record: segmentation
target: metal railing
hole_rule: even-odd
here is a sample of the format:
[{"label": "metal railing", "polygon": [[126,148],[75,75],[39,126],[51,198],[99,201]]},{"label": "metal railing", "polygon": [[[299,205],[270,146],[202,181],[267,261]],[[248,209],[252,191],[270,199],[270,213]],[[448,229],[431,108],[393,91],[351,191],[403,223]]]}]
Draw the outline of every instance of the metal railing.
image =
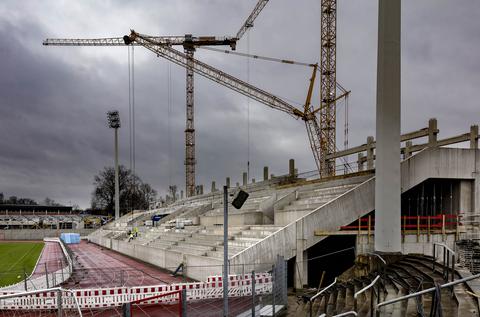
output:
[{"label": "metal railing", "polygon": [[[380,278],[380,275],[377,275],[375,279],[368,285],[354,294],[354,310],[357,311],[358,309],[358,304],[357,297],[369,289],[371,289],[370,294],[370,308],[372,316],[373,316],[373,308],[374,298],[375,292],[373,287]],[[379,302],[379,297],[380,289],[378,289],[377,292],[377,302]]]},{"label": "metal railing", "polygon": [[[312,296],[309,300],[309,316],[312,317],[313,317],[313,303],[317,297],[318,298],[321,295],[326,291],[335,285],[337,281],[337,278],[335,278],[333,282],[329,285],[320,291],[316,294]],[[326,308],[325,306],[325,310],[326,312]]]},{"label": "metal railing", "polygon": [[[357,312],[353,311],[347,311],[349,312],[345,312],[337,315],[332,316],[332,317],[336,317],[351,316],[358,316]],[[324,314],[322,314],[318,317],[326,317],[326,316],[325,312]]]},{"label": "metal railing", "polygon": [[[454,279],[455,266],[456,256],[455,252],[446,245],[442,243],[433,243],[433,250],[432,254],[434,259],[433,258],[432,270],[435,270],[437,255],[437,250],[441,248],[443,251],[442,255],[443,255],[442,275],[445,281],[448,282],[450,273],[451,270],[451,281],[455,280]],[[451,263],[449,262],[451,258]]]},{"label": "metal railing", "polygon": [[[437,287],[432,287],[421,291],[396,298],[377,304],[375,308],[376,312],[376,316],[380,317],[380,311],[379,309],[384,306],[390,305],[401,301],[407,300],[411,298],[417,297],[428,293],[435,292],[437,289]],[[461,279],[457,280],[440,285],[438,285],[438,288],[442,289],[446,288],[462,283],[479,278],[480,278],[480,274],[476,274],[478,275],[474,275]]]}]

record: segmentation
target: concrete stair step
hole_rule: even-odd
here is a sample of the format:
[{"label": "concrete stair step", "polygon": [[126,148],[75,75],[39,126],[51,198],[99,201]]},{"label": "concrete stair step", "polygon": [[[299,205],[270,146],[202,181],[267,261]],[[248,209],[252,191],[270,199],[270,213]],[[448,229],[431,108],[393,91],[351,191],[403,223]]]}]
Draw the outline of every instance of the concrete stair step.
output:
[{"label": "concrete stair step", "polygon": [[196,255],[201,256],[206,256],[207,252],[206,250],[200,250],[195,248],[184,246],[180,246],[176,245],[169,248],[170,251],[180,252],[180,253]]},{"label": "concrete stair step", "polygon": [[187,242],[179,242],[176,246],[189,248],[194,249],[196,249],[200,251],[211,251],[215,249],[217,247],[213,246],[201,245],[193,243]]}]

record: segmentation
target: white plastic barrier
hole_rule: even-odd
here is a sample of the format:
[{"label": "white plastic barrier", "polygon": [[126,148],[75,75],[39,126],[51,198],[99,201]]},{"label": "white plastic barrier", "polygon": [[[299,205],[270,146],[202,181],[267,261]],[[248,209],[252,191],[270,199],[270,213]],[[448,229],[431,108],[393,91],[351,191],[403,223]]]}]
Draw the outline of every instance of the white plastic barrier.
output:
[{"label": "white plastic barrier", "polygon": [[[219,298],[223,298],[223,285],[221,276],[209,276],[206,282],[182,283],[166,285],[87,289],[69,290],[62,291],[62,307],[68,309],[78,309],[73,296],[74,294],[80,308],[97,308],[117,306],[137,300],[185,289],[187,294],[187,301]],[[57,292],[46,292],[29,296],[21,296],[14,298],[0,299],[0,309],[36,310],[45,309],[55,309],[57,306]],[[247,274],[245,275],[229,275],[229,297],[238,297],[251,295],[251,276]],[[271,293],[272,289],[271,275],[267,273],[260,273],[255,275],[255,290],[256,294],[266,294]],[[175,293],[168,296],[156,298],[143,303],[143,304],[170,303],[174,303],[178,301],[178,297]],[[0,296],[14,293],[16,292],[0,292]]]}]

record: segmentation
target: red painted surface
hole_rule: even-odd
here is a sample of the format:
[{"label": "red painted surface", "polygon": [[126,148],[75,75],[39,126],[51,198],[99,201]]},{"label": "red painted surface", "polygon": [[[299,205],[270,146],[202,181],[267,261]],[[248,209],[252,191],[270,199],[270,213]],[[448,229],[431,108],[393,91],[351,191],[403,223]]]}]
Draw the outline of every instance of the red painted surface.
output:
[{"label": "red painted surface", "polygon": [[170,272],[158,268],[154,266],[128,257],[108,249],[103,248],[94,244],[83,241],[79,244],[73,244],[69,246],[73,253],[75,258],[74,265],[74,274],[70,280],[62,286],[68,288],[88,288],[101,287],[124,286],[140,286],[177,283],[184,280],[180,277],[173,277]]},{"label": "red painted surface", "polygon": [[36,277],[45,274],[45,269],[47,269],[48,273],[54,272],[67,265],[63,253],[59,244],[55,242],[45,242],[44,248],[35,270],[33,273],[32,277]]}]

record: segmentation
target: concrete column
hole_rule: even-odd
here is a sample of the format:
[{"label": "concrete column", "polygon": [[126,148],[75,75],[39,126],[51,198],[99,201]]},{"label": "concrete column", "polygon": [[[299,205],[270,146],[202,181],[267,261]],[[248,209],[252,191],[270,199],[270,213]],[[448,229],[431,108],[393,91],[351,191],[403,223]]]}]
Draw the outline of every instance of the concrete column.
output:
[{"label": "concrete column", "polygon": [[308,284],[308,254],[305,248],[305,243],[303,227],[303,221],[297,221],[296,224],[296,253],[294,273],[294,285],[295,289],[303,289],[304,285]]},{"label": "concrete column", "polygon": [[254,177],[253,179],[252,177],[252,183],[255,183],[256,182]]},{"label": "concrete column", "polygon": [[411,149],[412,145],[412,141],[406,141],[406,144],[404,154],[404,159],[405,159],[409,158],[412,154]]},{"label": "concrete column", "polygon": [[237,188],[240,187],[240,183],[238,182],[236,182],[236,186]]},{"label": "concrete column", "polygon": [[290,177],[294,177],[295,169],[295,163],[294,159],[290,159],[289,162],[289,175]]},{"label": "concrete column", "polygon": [[460,180],[459,197],[459,213],[464,213],[467,217],[472,211],[472,205],[473,199],[472,195],[473,191],[472,190],[472,182],[468,180]]},{"label": "concrete column", "polygon": [[428,138],[428,146],[431,147],[436,147],[437,145],[437,136],[438,132],[437,125],[437,120],[434,118],[433,118],[429,120],[429,125],[428,129],[429,133]]},{"label": "concrete column", "polygon": [[363,153],[358,153],[358,157],[357,164],[358,165],[357,170],[359,171],[363,171],[364,169],[364,157]]},{"label": "concrete column", "polygon": [[473,149],[478,149],[478,133],[479,133],[478,129],[478,125],[472,125],[470,129],[470,148]]},{"label": "concrete column", "polygon": [[226,180],[226,185],[229,189],[230,185],[230,177],[227,177]]},{"label": "concrete column", "polygon": [[203,190],[203,185],[200,185],[199,190],[200,188],[199,192],[200,190],[200,195],[203,195],[204,191]]},{"label": "concrete column", "polygon": [[373,142],[374,144],[374,140],[373,136],[368,136],[367,139],[367,170],[370,170],[374,168],[374,147]]},{"label": "concrete column", "polygon": [[212,193],[216,191],[216,182],[214,181],[212,181],[211,187],[211,191]]},{"label": "concrete column", "polygon": [[184,192],[185,191],[181,190],[181,199],[185,198],[184,197]]},{"label": "concrete column", "polygon": [[266,181],[268,180],[268,176],[269,172],[268,170],[268,166],[265,166],[263,169],[263,180]]},{"label": "concrete column", "polygon": [[246,186],[248,181],[247,176],[247,172],[243,172],[243,186]]},{"label": "concrete column", "polygon": [[379,0],[378,41],[377,72],[376,136],[376,165],[375,202],[375,251],[384,252],[401,252],[401,208],[400,147],[401,95],[401,0]]}]

